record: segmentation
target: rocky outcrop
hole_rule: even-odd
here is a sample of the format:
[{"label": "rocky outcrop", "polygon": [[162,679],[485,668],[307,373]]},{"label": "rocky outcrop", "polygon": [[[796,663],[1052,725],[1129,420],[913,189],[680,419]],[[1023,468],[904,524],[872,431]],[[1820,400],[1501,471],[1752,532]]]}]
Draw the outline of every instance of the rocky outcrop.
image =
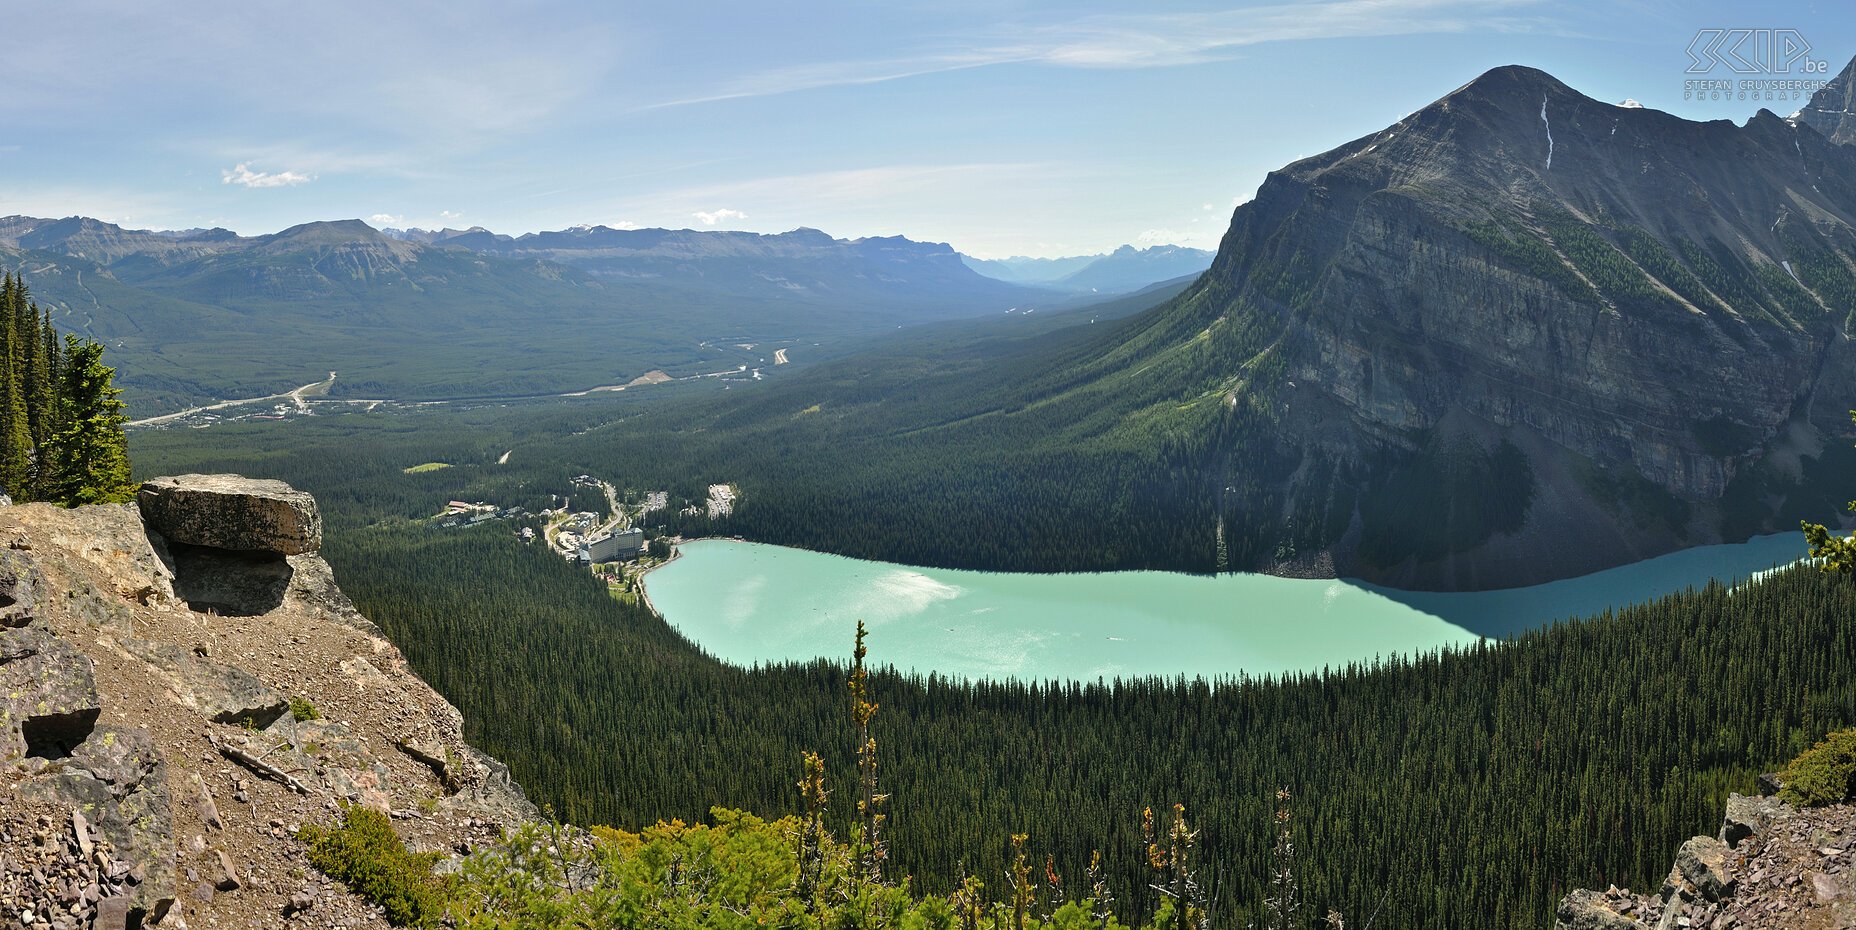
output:
[{"label": "rocky outcrop", "polygon": [[1785,816],[1789,809],[1785,804],[1770,796],[1760,796],[1752,797],[1734,794],[1728,800],[1719,839],[1729,847],[1736,847],[1749,838],[1766,833],[1774,822]]},{"label": "rocky outcrop", "polygon": [[1578,889],[1565,897],[1558,908],[1556,927],[1562,930],[1646,930],[1646,925],[1630,914],[1637,906],[1625,896],[1615,891],[1604,893]]},{"label": "rocky outcrop", "polygon": [[[0,924],[31,920],[31,928],[258,926],[308,912],[335,927],[385,926],[379,911],[314,873],[294,832],[301,825],[334,818],[342,803],[366,804],[389,814],[410,846],[449,853],[501,837],[503,829],[539,816],[502,766],[464,741],[460,714],[412,673],[396,649],[347,600],[319,555],[320,521],[313,499],[276,482],[251,482],[233,475],[150,481],[144,492],[149,518],[138,505],[60,509],[38,504],[0,508]],[[278,580],[268,588],[240,574],[253,572]]]},{"label": "rocky outcrop", "polygon": [[143,484],[136,499],[147,525],[171,542],[242,552],[265,552],[288,556],[319,550],[322,532],[320,515],[312,497],[280,481],[223,475],[186,475],[153,479]]},{"label": "rocky outcrop", "polygon": [[1728,846],[1722,841],[1712,837],[1695,837],[1683,843],[1679,850],[1673,867],[1662,889],[1664,900],[1679,896],[1685,902],[1718,902],[1732,895],[1736,882],[1728,867]]},{"label": "rocky outcrop", "polygon": [[1774,798],[1731,795],[1718,837],[1695,837],[1683,843],[1658,894],[1645,896],[1613,888],[1602,893],[1578,889],[1561,900],[1555,930],[1626,930],[1630,928],[1729,930],[1761,928],[1836,928],[1856,926],[1856,807],[1846,805],[1801,809]]}]

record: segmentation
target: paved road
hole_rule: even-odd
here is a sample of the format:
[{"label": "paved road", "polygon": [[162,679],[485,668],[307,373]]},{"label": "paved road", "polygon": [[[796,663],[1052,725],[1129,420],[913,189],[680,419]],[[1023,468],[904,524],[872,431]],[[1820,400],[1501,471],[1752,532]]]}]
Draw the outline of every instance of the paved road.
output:
[{"label": "paved road", "polygon": [[262,397],[227,401],[188,409],[173,413],[128,422],[125,426],[132,427],[161,425],[193,414],[238,406],[286,400],[294,404],[300,409],[308,409],[303,397],[307,395],[326,395],[336,379],[336,372],[331,372],[326,380],[299,387],[291,391]]}]

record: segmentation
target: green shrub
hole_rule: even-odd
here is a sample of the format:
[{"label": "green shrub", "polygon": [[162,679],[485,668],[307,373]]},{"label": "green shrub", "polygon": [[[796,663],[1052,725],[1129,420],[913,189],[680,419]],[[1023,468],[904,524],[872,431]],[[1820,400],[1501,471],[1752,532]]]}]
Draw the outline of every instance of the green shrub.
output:
[{"label": "green shrub", "polygon": [[1847,729],[1827,735],[1825,739],[1793,760],[1782,775],[1784,786],[1779,795],[1781,799],[1793,804],[1817,806],[1842,802],[1851,796],[1856,784],[1856,729]]},{"label": "green shrub", "polygon": [[321,715],[312,703],[305,699],[298,697],[292,697],[289,702],[290,710],[295,720],[299,722],[307,722],[321,719]]},{"label": "green shrub", "polygon": [[446,889],[430,871],[439,857],[436,853],[416,854],[408,851],[391,826],[388,816],[370,808],[350,804],[344,808],[342,823],[333,827],[304,827],[297,836],[308,845],[310,862],[323,872],[347,884],[356,893],[382,908],[388,921],[397,926],[428,927],[436,924],[446,910]]}]

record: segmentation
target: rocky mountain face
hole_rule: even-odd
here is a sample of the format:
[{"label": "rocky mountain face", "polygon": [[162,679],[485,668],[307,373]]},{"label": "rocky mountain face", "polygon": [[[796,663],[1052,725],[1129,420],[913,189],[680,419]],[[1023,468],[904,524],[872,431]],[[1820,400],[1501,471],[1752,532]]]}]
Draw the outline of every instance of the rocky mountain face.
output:
[{"label": "rocky mountain face", "polygon": [[[1771,796],[1751,797],[1731,794],[1720,831],[1716,836],[1697,836],[1681,844],[1667,879],[1655,893],[1641,894],[1612,887],[1599,891],[1580,889],[1568,894],[1559,906],[1554,930],[1724,930],[1768,928],[1838,928],[1856,926],[1856,809],[1847,804],[1818,808],[1799,808]],[[1774,788],[1773,776],[1764,777],[1761,787]]]},{"label": "rocky mountain face", "polygon": [[1840,144],[1856,143],[1856,61],[1852,61],[1829,85],[1816,92],[1806,106],[1793,115],[1793,120],[1811,127],[1829,139]]},{"label": "rocky mountain face", "polygon": [[126,229],[114,224],[85,217],[73,217],[51,220],[20,216],[0,217],[0,248],[54,252],[107,265],[128,258],[142,256],[165,262],[183,261],[243,247],[248,241],[225,229],[197,230],[177,233]]},{"label": "rocky mountain face", "polygon": [[1795,527],[1799,515],[1832,516],[1841,499],[1822,482],[1847,447],[1856,392],[1856,152],[1814,127],[1761,110],[1744,124],[1687,121],[1655,110],[1601,104],[1537,70],[1511,66],[1492,71],[1384,130],[1271,173],[1253,201],[1239,207],[1208,274],[1128,338],[1122,350],[1189,398],[1216,396],[1262,425],[1229,448],[1221,485],[1264,485],[1247,518],[1278,526],[1255,567],[1352,575],[1402,586],[1437,588],[1501,587],[1565,577],[1696,544]]},{"label": "rocky mountain face", "polygon": [[301,825],[331,821],[344,801],[387,812],[412,846],[452,854],[501,837],[503,828],[538,816],[501,765],[464,742],[459,713],[409,670],[400,654],[343,596],[319,555],[320,523],[314,500],[280,483],[225,476],[183,476],[149,482],[136,504],[63,510],[39,504],[0,508],[0,850],[0,921],[31,928],[271,926],[307,913],[320,926],[387,926],[379,911],[313,871],[292,831]]}]

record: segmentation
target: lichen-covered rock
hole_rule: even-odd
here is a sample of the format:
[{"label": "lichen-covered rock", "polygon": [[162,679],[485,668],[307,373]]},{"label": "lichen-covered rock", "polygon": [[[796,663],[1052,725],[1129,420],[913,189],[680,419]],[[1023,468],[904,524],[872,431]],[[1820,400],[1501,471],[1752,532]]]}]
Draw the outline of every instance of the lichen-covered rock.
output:
[{"label": "lichen-covered rock", "polygon": [[146,730],[100,726],[66,758],[53,761],[20,786],[20,794],[30,800],[70,805],[83,813],[98,834],[110,842],[126,877],[134,880],[126,903],[130,923],[159,921],[174,901],[176,872],[171,807],[164,760]]},{"label": "lichen-covered rock", "polygon": [[68,642],[39,627],[0,630],[0,762],[29,754],[62,757],[90,735],[102,708],[94,678],[94,662]]},{"label": "lichen-covered rock", "polygon": [[1773,821],[1781,816],[1788,806],[1772,797],[1750,797],[1731,793],[1726,805],[1722,828],[1719,838],[1730,848],[1737,847],[1748,838],[1765,833]]},{"label": "lichen-covered rock", "polygon": [[1601,893],[1582,889],[1568,894],[1562,899],[1556,914],[1555,930],[1648,930],[1644,923],[1632,917],[1619,913],[1615,908],[1614,902]]},{"label": "lichen-covered rock", "polygon": [[319,550],[323,528],[314,498],[280,481],[229,475],[187,475],[157,478],[142,484],[137,501],[149,526],[171,542],[239,551],[276,553],[288,556]]},{"label": "lichen-covered rock", "polygon": [[203,716],[216,723],[247,725],[257,729],[268,727],[289,710],[288,698],[242,669],[218,664],[175,644],[145,642],[131,639],[122,643],[128,651],[163,673]]},{"label": "lichen-covered rock", "polygon": [[31,622],[37,610],[43,579],[36,565],[27,554],[10,549],[0,549],[0,627],[21,627]]},{"label": "lichen-covered rock", "polygon": [[1686,901],[1700,900],[1717,903],[1733,893],[1736,883],[1728,868],[1727,860],[1729,849],[1726,843],[1716,838],[1698,836],[1686,841],[1679,849],[1675,863],[1663,889],[1665,901],[1677,895]]}]

